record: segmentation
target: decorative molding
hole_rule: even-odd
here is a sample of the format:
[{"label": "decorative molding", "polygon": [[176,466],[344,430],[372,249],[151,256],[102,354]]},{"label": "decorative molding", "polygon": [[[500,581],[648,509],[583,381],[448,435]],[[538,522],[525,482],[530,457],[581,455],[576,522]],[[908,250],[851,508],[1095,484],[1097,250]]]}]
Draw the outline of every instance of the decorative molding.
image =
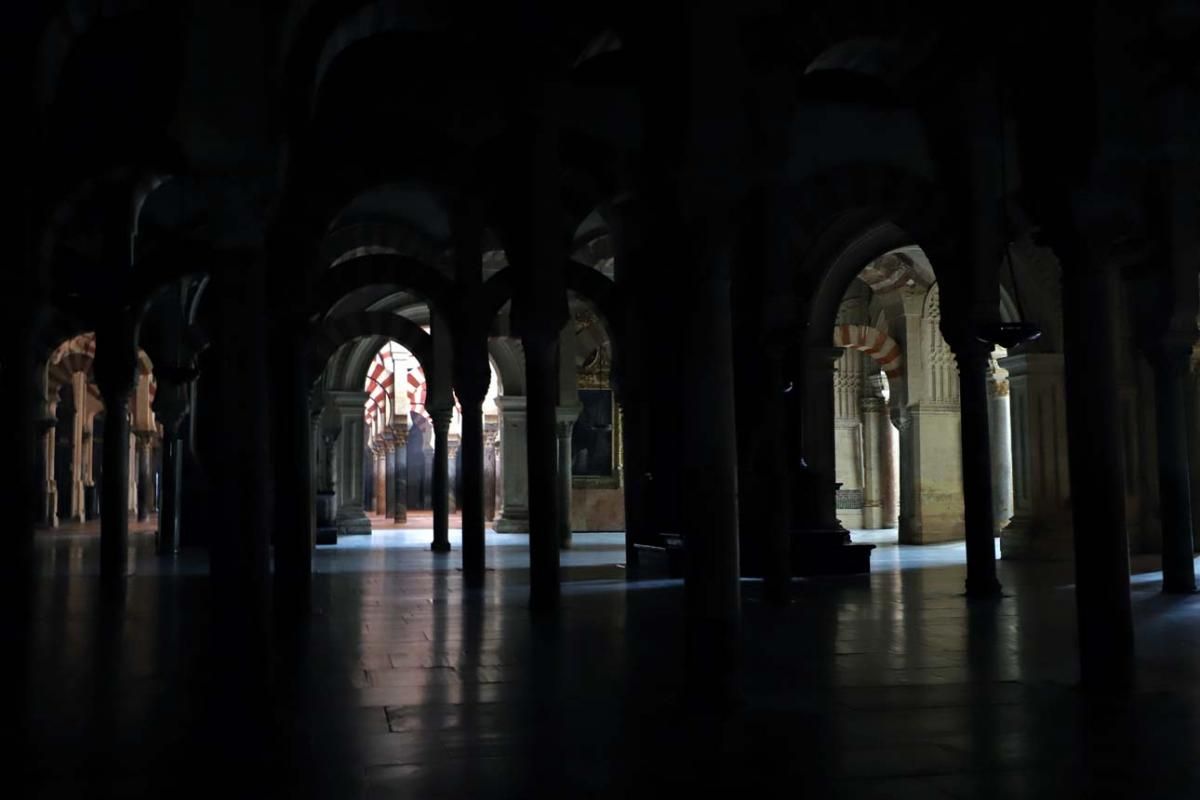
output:
[{"label": "decorative molding", "polygon": [[856,489],[838,489],[836,492],[836,508],[839,510],[856,509],[860,509],[864,507],[864,490],[860,488]]}]

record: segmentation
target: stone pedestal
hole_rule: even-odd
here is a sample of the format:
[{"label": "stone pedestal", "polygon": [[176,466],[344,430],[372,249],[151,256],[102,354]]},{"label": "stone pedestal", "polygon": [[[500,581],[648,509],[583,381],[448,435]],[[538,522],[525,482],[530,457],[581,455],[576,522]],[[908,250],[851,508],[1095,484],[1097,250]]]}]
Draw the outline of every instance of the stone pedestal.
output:
[{"label": "stone pedestal", "polygon": [[495,399],[499,412],[500,440],[500,507],[496,513],[494,528],[499,533],[528,532],[529,528],[526,422],[526,399],[522,396],[500,396]]},{"label": "stone pedestal", "polygon": [[906,544],[926,544],[964,539],[965,532],[960,433],[960,410],[958,402],[927,401],[903,410],[900,416],[901,500],[899,527],[899,542]]},{"label": "stone pedestal", "polygon": [[371,525],[364,509],[364,477],[363,473],[365,438],[364,408],[367,397],[366,392],[349,392],[339,391],[327,393],[334,413],[339,423],[340,433],[336,440],[333,466],[335,471],[337,500],[336,525],[339,535],[363,535],[371,533]]},{"label": "stone pedestal", "polygon": [[1013,510],[1010,522],[1001,534],[1001,554],[1004,559],[1069,560],[1072,555],[1071,539],[1073,527],[1070,499],[1070,477],[1068,460],[1064,362],[1061,353],[1030,353],[1003,358],[999,363],[1008,373],[1011,432]]}]

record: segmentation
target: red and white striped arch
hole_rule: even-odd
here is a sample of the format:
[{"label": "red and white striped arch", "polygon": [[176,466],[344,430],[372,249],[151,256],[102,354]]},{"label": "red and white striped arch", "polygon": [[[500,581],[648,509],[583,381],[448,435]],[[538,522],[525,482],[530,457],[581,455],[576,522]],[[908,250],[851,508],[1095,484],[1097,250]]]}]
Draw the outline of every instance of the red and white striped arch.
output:
[{"label": "red and white striped arch", "polygon": [[864,325],[839,325],[834,328],[833,341],[834,346],[857,350],[865,353],[880,365],[890,382],[903,377],[903,356],[899,344],[885,332],[873,327]]},{"label": "red and white striped arch", "polygon": [[402,391],[412,409],[424,414],[427,392],[425,374],[417,359],[406,349],[393,342],[388,342],[374,357],[368,369],[365,390],[368,394],[365,411],[368,418],[374,415],[386,416],[389,405],[394,415],[396,407],[397,390]]}]

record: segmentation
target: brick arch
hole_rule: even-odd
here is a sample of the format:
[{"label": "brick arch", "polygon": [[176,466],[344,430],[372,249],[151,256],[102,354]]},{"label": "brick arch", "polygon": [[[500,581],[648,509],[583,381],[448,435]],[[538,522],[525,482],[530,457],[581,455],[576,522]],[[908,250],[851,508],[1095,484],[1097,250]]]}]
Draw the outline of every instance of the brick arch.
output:
[{"label": "brick arch", "polygon": [[892,382],[902,379],[904,374],[903,354],[899,344],[885,332],[871,326],[863,325],[838,325],[833,330],[833,346],[856,350],[864,353],[877,362],[888,378]]}]

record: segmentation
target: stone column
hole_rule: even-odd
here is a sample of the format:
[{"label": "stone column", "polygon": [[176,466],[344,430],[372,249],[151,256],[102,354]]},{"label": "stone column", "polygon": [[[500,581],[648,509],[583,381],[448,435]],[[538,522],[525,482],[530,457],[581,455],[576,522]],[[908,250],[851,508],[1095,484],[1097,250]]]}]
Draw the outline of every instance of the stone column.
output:
[{"label": "stone column", "polygon": [[101,532],[100,551],[101,583],[108,590],[118,590],[124,586],[128,543],[130,424],[129,412],[130,394],[133,390],[136,376],[136,357],[131,329],[122,321],[111,321],[97,333],[97,352],[95,364],[95,375],[105,406],[105,427],[103,445],[103,481],[101,501]]},{"label": "stone column", "polygon": [[374,510],[376,515],[387,516],[387,462],[388,458],[387,445],[382,436],[377,436],[374,451]]},{"label": "stone column", "polygon": [[336,522],[339,536],[371,534],[370,522],[364,511],[364,478],[363,473],[365,438],[364,406],[366,399],[366,392],[338,391],[328,393],[341,431],[336,440],[337,509]]},{"label": "stone column", "polygon": [[484,449],[484,521],[494,520],[496,515],[496,498],[498,486],[497,463],[498,429],[498,423],[494,421],[485,421],[483,433]]},{"label": "stone column", "polygon": [[528,483],[526,452],[526,398],[522,396],[499,396],[496,400],[499,412],[500,440],[500,489],[501,503],[495,519],[494,529],[500,533],[529,532]]},{"label": "stone column", "polygon": [[150,431],[135,431],[137,445],[136,450],[138,471],[137,516],[138,522],[144,522],[148,520],[153,506],[154,484],[153,478],[152,455],[154,432]]},{"label": "stone column", "polygon": [[[485,381],[482,386],[466,387],[460,382],[459,394],[462,407],[461,469],[459,480],[461,491],[463,567],[465,584],[469,587],[483,586],[485,569],[484,534],[485,525],[484,478],[484,434],[482,414],[482,402],[487,390],[487,381],[491,373],[485,373]],[[486,371],[486,360],[482,366]]]},{"label": "stone column", "polygon": [[52,403],[47,416],[40,420],[41,432],[41,445],[43,449],[43,466],[41,523],[47,527],[55,529],[58,525],[58,499],[55,475],[56,436],[56,420]]},{"label": "stone column", "polygon": [[[1013,514],[1013,453],[1011,429],[1010,385],[1007,371],[999,367],[994,358],[989,360],[987,384],[993,485],[993,500],[995,527],[997,535],[1007,526]],[[1004,545],[1002,540],[1001,544],[1002,554]]]},{"label": "stone column", "polygon": [[384,515],[386,519],[393,519],[395,515],[396,493],[395,456],[396,444],[394,435],[389,431],[384,436],[382,473],[384,483],[382,494],[384,501]]},{"label": "stone column", "polygon": [[162,424],[163,434],[163,468],[161,486],[161,503],[156,551],[161,555],[171,555],[177,553],[180,547],[180,519],[183,461],[183,419],[190,411],[188,385],[196,373],[186,373],[179,367],[161,365],[157,368],[159,375],[159,387],[153,402],[156,416]]},{"label": "stone column", "polygon": [[1189,420],[1189,473],[1191,480],[1192,530],[1195,544],[1200,548],[1200,343],[1193,346],[1187,393],[1187,409]]},{"label": "stone column", "polygon": [[872,529],[884,528],[884,499],[888,473],[890,469],[890,459],[886,460],[885,441],[890,443],[886,404],[882,397],[876,396],[862,397],[864,483],[863,490],[863,516],[862,527]]},{"label": "stone column", "polygon": [[837,491],[837,516],[846,528],[862,528],[864,521],[864,434],[861,415],[862,367],[863,354],[855,350],[844,349],[836,363],[833,378],[835,479],[839,484]]},{"label": "stone column", "polygon": [[90,475],[90,470],[84,461],[90,462],[90,453],[84,451],[91,448],[90,432],[85,436],[85,422],[87,415],[88,396],[86,374],[76,372],[71,375],[73,396],[75,409],[73,417],[72,445],[71,449],[72,459],[72,478],[70,510],[72,520],[81,524],[88,518],[85,506],[85,475]]},{"label": "stone column", "polygon": [[447,434],[447,459],[448,463],[447,476],[447,482],[448,510],[451,514],[461,509],[460,502],[458,459],[458,455],[461,443],[461,434]]},{"label": "stone column", "polygon": [[845,352],[839,347],[810,347],[804,355],[801,423],[802,431],[800,447],[802,462],[796,478],[801,482],[794,493],[799,503],[794,512],[794,526],[798,532],[815,535],[839,545],[848,541],[848,534],[838,518],[837,505],[838,484],[835,477],[834,414],[834,397],[832,389],[835,365]]},{"label": "stone column", "polygon": [[[1010,400],[1012,487],[1013,499],[1012,518],[1001,534],[1001,552],[1004,559],[1070,560],[1071,556],[1071,533],[1073,526],[1071,507],[1071,482],[1068,455],[1065,382],[1062,355],[1057,353],[1028,353],[1002,358],[999,365],[1007,371]],[[1106,391],[1105,387],[1095,386],[1094,391]]]},{"label": "stone column", "polygon": [[1190,484],[1185,389],[1191,353],[1191,341],[1163,341],[1153,349],[1151,356],[1155,377],[1156,419],[1160,501],[1162,524],[1162,539],[1163,591],[1169,593],[1193,593],[1196,589]]},{"label": "stone column", "polygon": [[433,536],[431,551],[438,553],[448,553],[451,548],[448,535],[449,498],[448,473],[448,460],[449,452],[448,431],[453,410],[448,409],[428,409],[430,415],[435,436],[432,484]]},{"label": "stone column", "polygon": [[1001,587],[996,577],[994,517],[986,376],[991,347],[980,342],[967,341],[959,344],[955,354],[960,378],[962,475],[967,562],[966,595],[971,598],[993,598],[1001,596]]},{"label": "stone column", "polygon": [[572,435],[574,423],[582,409],[577,406],[561,406],[556,409],[556,432],[558,452],[558,526],[560,547],[564,549],[570,548],[572,536],[571,513],[571,502],[573,475],[572,470]]},{"label": "stone column", "polygon": [[140,483],[140,473],[138,459],[138,444],[136,432],[132,429],[133,421],[131,413],[131,429],[127,438],[128,454],[128,462],[130,466],[127,488],[127,508],[130,516],[136,518],[138,511],[138,499]]},{"label": "stone column", "polygon": [[716,263],[709,265],[710,274],[691,275],[687,300],[687,344],[684,348],[682,397],[705,397],[705,403],[687,402],[682,406],[686,433],[680,451],[684,485],[691,498],[683,511],[685,524],[685,595],[688,617],[688,647],[693,658],[704,653],[720,671],[734,668],[741,612],[737,466],[738,462],[735,429],[733,347],[730,281]]},{"label": "stone column", "polygon": [[1053,231],[1055,249],[1062,265],[1064,354],[1068,444],[1074,536],[1076,603],[1078,617],[1081,679],[1085,688],[1107,691],[1129,689],[1135,678],[1134,643],[1129,574],[1129,552],[1122,483],[1120,429],[1114,392],[1104,390],[1115,385],[1112,330],[1106,321],[1096,325],[1097,311],[1103,318],[1112,306],[1112,272],[1093,261],[1098,257],[1075,230]]},{"label": "stone column", "polygon": [[392,492],[394,497],[392,516],[393,522],[400,524],[407,522],[408,471],[407,448],[407,437],[408,433],[407,422],[402,419],[393,423],[392,432],[394,443],[392,454],[393,460],[392,472],[393,478]]},{"label": "stone column", "polygon": [[923,544],[959,540],[964,536],[963,497],[960,434],[960,382],[953,353],[941,333],[940,291],[936,285],[927,291],[919,289],[901,289],[906,325],[905,364],[905,394],[894,414],[900,433],[900,470],[901,492],[899,542],[907,544]]}]

